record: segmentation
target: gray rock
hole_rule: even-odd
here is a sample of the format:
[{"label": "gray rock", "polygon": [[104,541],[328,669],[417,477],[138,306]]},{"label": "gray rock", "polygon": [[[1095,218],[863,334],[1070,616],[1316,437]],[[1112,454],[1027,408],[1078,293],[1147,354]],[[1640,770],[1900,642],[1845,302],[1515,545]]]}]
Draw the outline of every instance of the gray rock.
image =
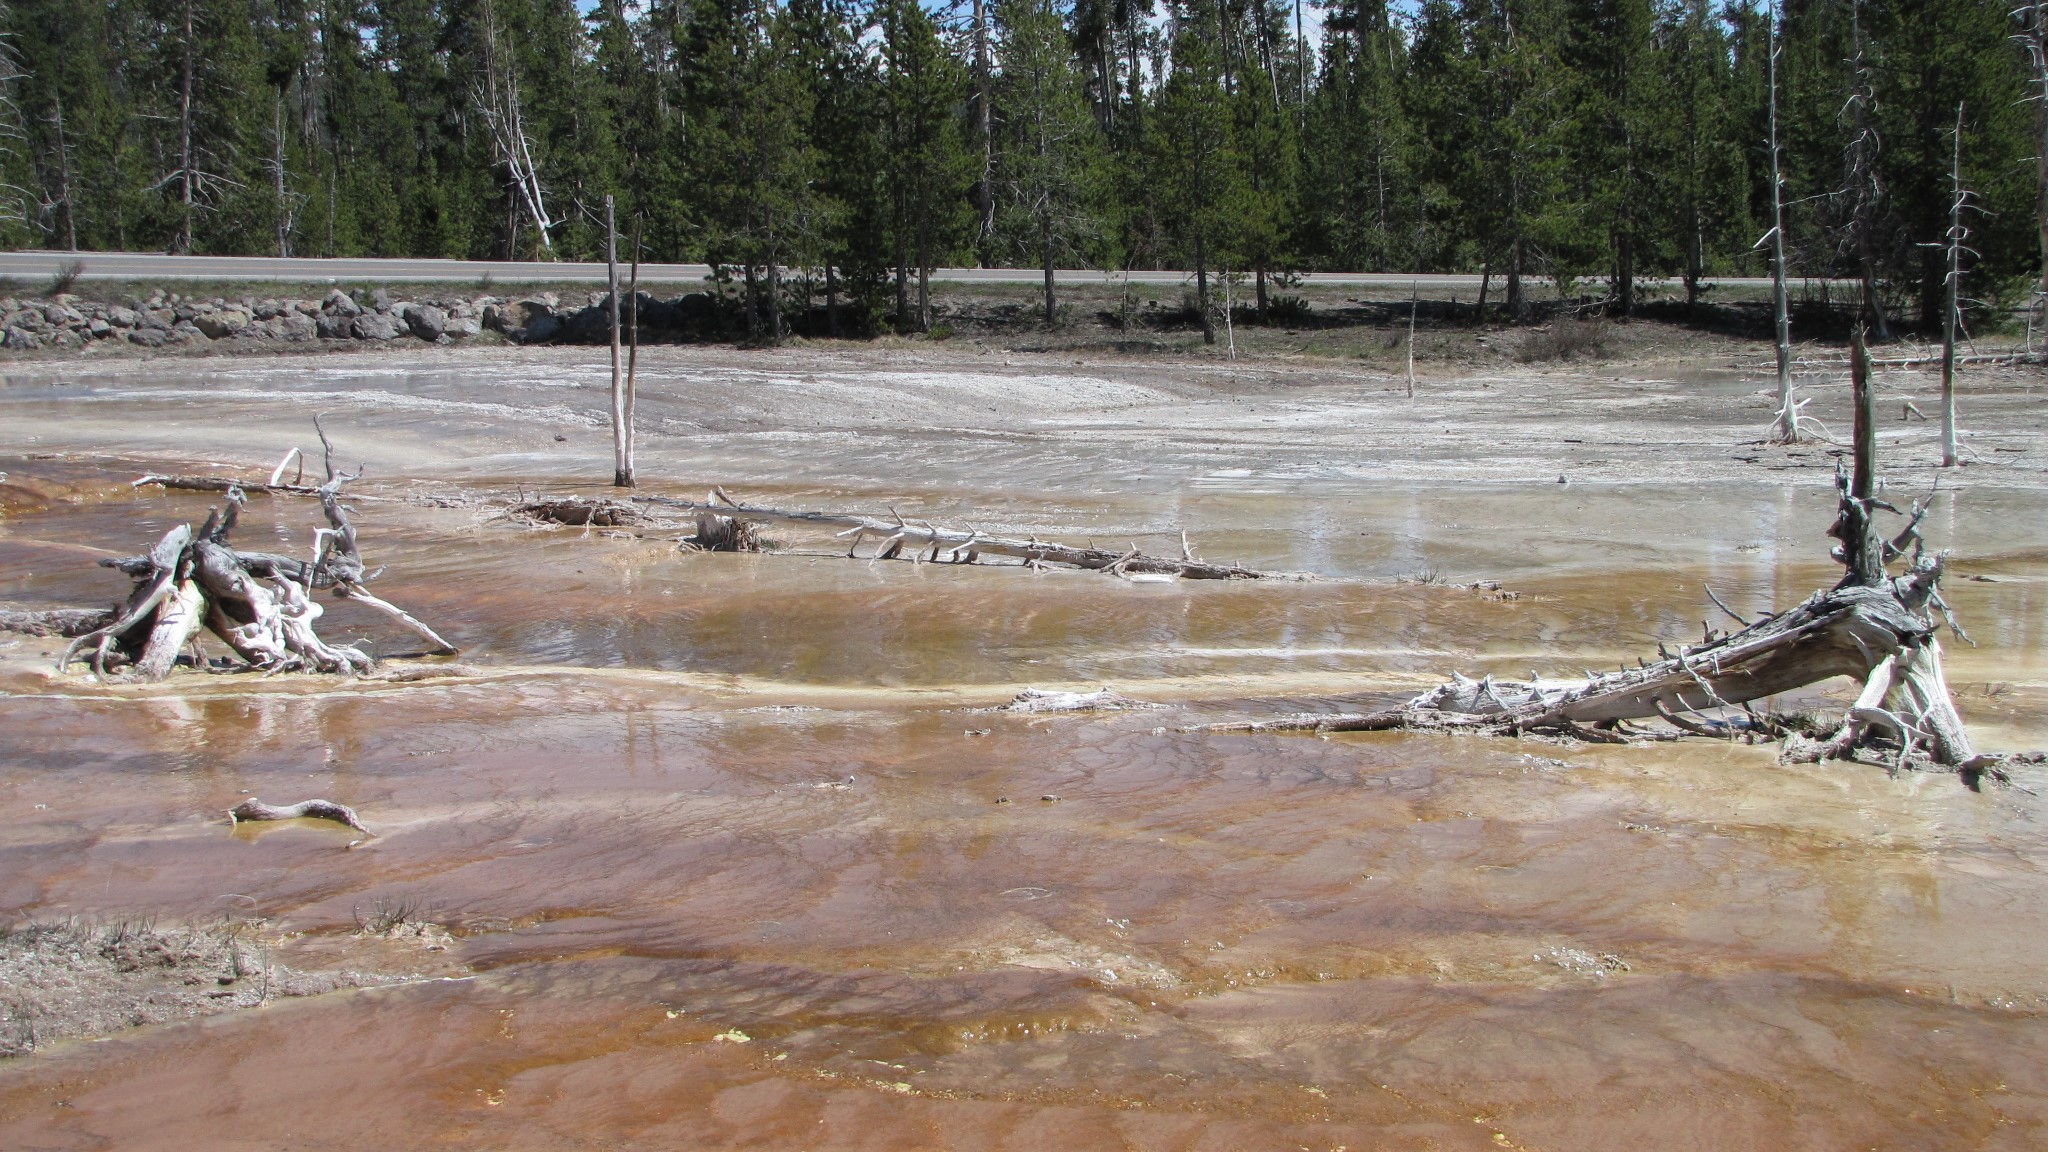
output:
[{"label": "gray rock", "polygon": [[513,337],[522,343],[545,343],[559,334],[562,328],[562,321],[552,313],[535,315],[531,321]]},{"label": "gray rock", "polygon": [[11,351],[22,351],[33,350],[41,346],[41,341],[36,335],[17,325],[10,325],[5,329],[4,338],[0,338],[0,345]]},{"label": "gray rock", "polygon": [[447,322],[445,333],[448,337],[456,339],[465,339],[477,336],[481,329],[479,322],[475,317],[453,317]]},{"label": "gray rock", "polygon": [[277,337],[289,342],[303,342],[313,340],[319,335],[317,322],[314,318],[298,312],[293,312],[270,322],[277,327]]},{"label": "gray rock", "polygon": [[140,315],[136,310],[115,304],[107,309],[107,321],[114,326],[126,328],[136,327],[140,322]]},{"label": "gray rock", "polygon": [[211,314],[196,317],[191,322],[209,338],[218,339],[232,337],[250,326],[251,317],[239,309],[222,309]]},{"label": "gray rock", "polygon": [[127,338],[130,342],[143,347],[156,348],[163,346],[168,338],[167,328],[148,327],[146,328],[136,328],[128,332]]},{"label": "gray rock", "polygon": [[73,308],[59,304],[47,305],[43,310],[46,321],[53,326],[61,326],[78,322],[83,320],[83,316]]},{"label": "gray rock", "polygon": [[89,322],[88,330],[94,338],[104,338],[114,333],[114,326],[103,319],[95,318]]},{"label": "gray rock", "polygon": [[139,327],[167,331],[178,318],[166,310],[159,308],[154,308],[142,313],[139,322]]},{"label": "gray rock", "polygon": [[351,326],[352,333],[358,340],[387,341],[397,338],[398,330],[391,317],[381,313],[365,313],[355,318]]},{"label": "gray rock", "polygon": [[441,309],[428,305],[408,305],[403,312],[404,319],[412,334],[422,340],[431,342],[439,339],[447,329],[447,316]]},{"label": "gray rock", "polygon": [[7,327],[20,329],[28,333],[37,333],[47,326],[47,322],[41,310],[36,308],[23,308],[6,317],[5,323]]},{"label": "gray rock", "polygon": [[323,339],[352,339],[352,318],[335,314],[323,314],[315,319],[316,331],[318,336]]},{"label": "gray rock", "polygon": [[206,344],[211,339],[195,324],[187,322],[179,322],[171,327],[167,334],[167,341],[175,343]]},{"label": "gray rock", "polygon": [[353,318],[361,314],[363,310],[354,300],[337,288],[329,293],[322,302],[322,311],[345,318]]},{"label": "gray rock", "polygon": [[276,317],[285,309],[278,301],[271,299],[265,299],[257,302],[252,313],[255,319],[267,321]]},{"label": "gray rock", "polygon": [[560,321],[555,315],[552,303],[544,299],[526,299],[518,301],[494,305],[486,309],[486,324],[513,339],[528,343],[541,342],[553,337],[560,330]]},{"label": "gray rock", "polygon": [[84,340],[75,332],[67,328],[55,331],[47,339],[51,347],[68,350],[74,350],[82,346]]}]

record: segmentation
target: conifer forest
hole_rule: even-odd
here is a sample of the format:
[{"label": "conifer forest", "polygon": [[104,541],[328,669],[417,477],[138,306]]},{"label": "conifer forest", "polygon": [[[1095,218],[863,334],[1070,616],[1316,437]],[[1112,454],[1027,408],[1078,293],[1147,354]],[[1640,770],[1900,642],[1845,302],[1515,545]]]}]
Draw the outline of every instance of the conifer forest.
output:
[{"label": "conifer forest", "polygon": [[829,295],[877,324],[929,324],[929,270],[953,265],[1188,269],[1203,290],[1226,272],[1265,298],[1296,271],[1477,272],[1511,318],[1539,282],[1593,292],[1620,315],[1636,306],[1640,277],[1677,277],[1689,300],[1716,276],[1768,274],[1775,138],[1789,273],[1855,283],[1876,328],[1939,329],[1951,230],[1959,227],[1976,307],[2021,308],[2034,299],[2048,236],[2048,3],[1975,0],[1789,0],[1780,8],[1708,0],[1341,0],[1326,9],[1278,0],[962,0],[953,8],[884,0],[8,0],[0,75],[6,246],[261,255],[602,259],[607,195],[648,261],[703,261],[790,309]]}]

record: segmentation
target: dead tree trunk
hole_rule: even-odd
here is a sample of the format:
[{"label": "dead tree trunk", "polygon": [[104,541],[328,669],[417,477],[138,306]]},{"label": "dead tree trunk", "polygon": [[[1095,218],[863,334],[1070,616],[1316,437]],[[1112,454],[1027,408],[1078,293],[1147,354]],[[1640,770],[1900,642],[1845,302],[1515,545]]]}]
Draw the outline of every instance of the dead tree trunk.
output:
[{"label": "dead tree trunk", "polygon": [[1783,223],[1783,182],[1778,127],[1777,61],[1782,49],[1778,33],[1778,12],[1774,3],[1769,12],[1770,34],[1767,57],[1768,97],[1768,146],[1772,187],[1770,245],[1772,267],[1778,410],[1770,438],[1774,443],[1791,444],[1800,440],[1799,407],[1794,398],[1790,377],[1789,307]]}]

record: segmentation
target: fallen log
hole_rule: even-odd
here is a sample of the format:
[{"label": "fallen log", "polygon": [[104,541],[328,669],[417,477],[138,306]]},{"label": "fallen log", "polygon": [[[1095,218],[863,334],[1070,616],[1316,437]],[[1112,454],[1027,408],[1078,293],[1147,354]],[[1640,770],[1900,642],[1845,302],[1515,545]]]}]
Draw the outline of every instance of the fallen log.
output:
[{"label": "fallen log", "polygon": [[0,630],[38,637],[78,637],[105,627],[116,618],[119,608],[99,609],[69,608],[41,610],[0,608]]},{"label": "fallen log", "polygon": [[1006,557],[1028,567],[1062,566],[1126,576],[1161,576],[1200,580],[1309,579],[1304,575],[1267,572],[1236,565],[1213,564],[1199,559],[1183,537],[1183,555],[1178,558],[1149,555],[1134,548],[1124,551],[1079,547],[1032,538],[1020,539],[907,519],[893,512],[886,518],[869,514],[788,510],[742,504],[717,490],[704,502],[657,496],[634,496],[634,501],[742,523],[777,523],[824,530],[849,541],[847,557],[856,558],[861,545],[871,537],[877,541],[871,560],[903,559],[942,564],[973,564],[991,557]]},{"label": "fallen log", "polygon": [[[1946,553],[1928,553],[1916,530],[1927,505],[1915,509],[1904,529],[1889,540],[1876,529],[1876,513],[1898,510],[1877,497],[1874,402],[1858,333],[1853,380],[1856,398],[1853,472],[1837,474],[1838,515],[1828,534],[1839,542],[1832,554],[1846,569],[1840,582],[1785,612],[1767,616],[1727,636],[1708,631],[1702,642],[1630,669],[1555,680],[1506,681],[1460,677],[1395,707],[1368,713],[1292,716],[1263,721],[1204,726],[1198,730],[1243,732],[1427,730],[1509,735],[1540,733],[1615,744],[1643,735],[1624,728],[1627,721],[1664,720],[1685,735],[1725,735],[1772,726],[1748,713],[1748,704],[1843,675],[1864,685],[1835,733],[1823,741],[1790,734],[1780,754],[1790,763],[1853,757],[1860,748],[1881,750],[1894,771],[1917,760],[1966,773],[1997,772],[2002,758],[1975,752],[1943,678],[1936,610],[1955,627],[1939,589]],[[1886,565],[1903,557],[1908,563],[1894,576]]]}]

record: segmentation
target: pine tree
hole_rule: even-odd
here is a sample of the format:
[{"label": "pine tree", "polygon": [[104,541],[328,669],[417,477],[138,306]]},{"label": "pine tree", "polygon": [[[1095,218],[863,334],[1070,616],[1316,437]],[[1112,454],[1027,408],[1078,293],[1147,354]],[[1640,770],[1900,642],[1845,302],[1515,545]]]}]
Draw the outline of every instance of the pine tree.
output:
[{"label": "pine tree", "polygon": [[1697,305],[1705,277],[1713,270],[1716,254],[1741,248],[1753,232],[1746,206],[1748,180],[1732,101],[1731,45],[1709,0],[1682,0],[1665,14],[1661,66],[1669,80],[1667,106],[1669,147],[1663,161],[1669,174],[1667,224],[1671,243],[1677,250],[1689,310]]},{"label": "pine tree", "polygon": [[1305,135],[1302,147],[1304,247],[1326,267],[1380,272],[1417,266],[1433,255],[1422,250],[1420,179],[1416,135],[1403,100],[1409,48],[1392,22],[1387,0],[1353,0],[1333,9],[1326,19],[1321,74],[1307,111]]},{"label": "pine tree", "polygon": [[997,94],[1000,128],[996,173],[1003,201],[1002,233],[1010,250],[1039,264],[1043,274],[1044,322],[1049,328],[1056,324],[1055,267],[1061,259],[1083,258],[1102,235],[1098,210],[1103,164],[1102,140],[1069,45],[1065,25],[1051,0],[1000,0],[996,7],[996,58],[1001,76]]},{"label": "pine tree", "polygon": [[1231,257],[1245,197],[1245,179],[1232,137],[1232,125],[1223,85],[1222,57],[1209,33],[1217,26],[1218,10],[1207,0],[1188,0],[1175,9],[1170,76],[1161,91],[1151,119],[1151,169],[1161,202],[1174,206],[1165,226],[1192,264],[1196,275],[1197,303],[1205,344],[1216,342],[1208,276],[1213,261]]},{"label": "pine tree", "polygon": [[[966,98],[968,71],[947,49],[932,18],[913,0],[881,0],[875,12],[880,28],[880,71],[882,126],[891,204],[890,232],[896,258],[897,326],[903,330],[929,331],[932,319],[929,286],[930,271],[969,236],[973,219],[967,195],[977,165],[966,146],[958,112]],[[909,303],[909,276],[914,270],[918,281],[915,317]]]}]

